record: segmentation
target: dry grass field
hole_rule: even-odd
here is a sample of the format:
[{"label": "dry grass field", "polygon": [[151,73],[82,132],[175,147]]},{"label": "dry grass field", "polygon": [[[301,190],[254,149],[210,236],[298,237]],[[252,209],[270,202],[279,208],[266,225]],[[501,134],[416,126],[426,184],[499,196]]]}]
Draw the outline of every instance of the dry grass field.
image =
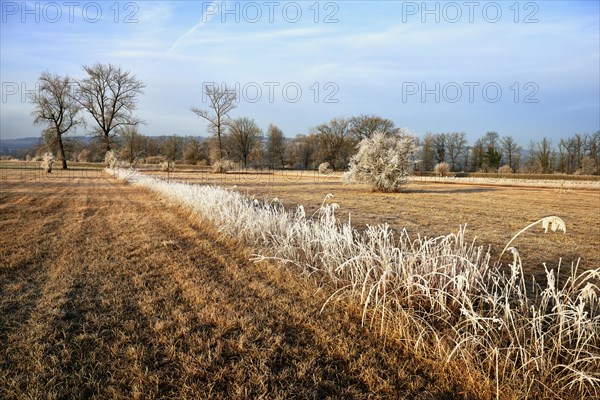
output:
[{"label": "dry grass field", "polygon": [[[462,382],[444,377],[436,367],[407,356],[360,325],[360,310],[342,303],[319,312],[330,292],[308,280],[269,264],[248,262],[251,251],[231,237],[225,237],[184,210],[169,206],[143,189],[118,183],[107,175],[55,175],[41,179],[34,170],[19,176],[3,176],[0,187],[0,399],[76,398],[368,398],[446,399],[472,397],[476,394],[462,394]],[[312,202],[306,191],[289,190],[281,195],[297,202]],[[332,190],[345,209],[352,210],[352,203],[344,204],[343,186]],[[416,192],[408,195],[430,197],[453,195],[442,193]],[[320,200],[321,193],[315,189],[315,200]],[[433,216],[443,218],[441,210]],[[523,225],[515,220],[515,228]]]},{"label": "dry grass field", "polygon": [[[555,268],[561,259],[563,267],[568,267],[579,260],[579,269],[599,268],[600,264],[600,191],[555,188],[515,187],[507,186],[425,182],[416,181],[401,193],[374,193],[367,185],[344,185],[337,176],[322,176],[311,172],[302,174],[294,173],[271,175],[217,174],[176,171],[168,175],[170,179],[191,183],[212,184],[232,188],[259,199],[279,199],[288,208],[292,209],[302,204],[309,214],[317,210],[328,193],[334,195],[330,201],[339,204],[338,217],[345,221],[350,213],[353,225],[358,227],[386,223],[396,230],[406,228],[411,236],[424,235],[433,237],[457,231],[460,225],[467,225],[467,233],[470,238],[479,238],[478,243],[491,246],[491,254],[498,255],[514,234],[529,224],[546,216],[557,215],[566,222],[567,233],[544,233],[538,228],[525,232],[512,245],[518,248],[522,256],[526,275],[535,275],[538,280],[544,281],[544,263],[550,268]],[[148,172],[166,178],[166,172]]]}]

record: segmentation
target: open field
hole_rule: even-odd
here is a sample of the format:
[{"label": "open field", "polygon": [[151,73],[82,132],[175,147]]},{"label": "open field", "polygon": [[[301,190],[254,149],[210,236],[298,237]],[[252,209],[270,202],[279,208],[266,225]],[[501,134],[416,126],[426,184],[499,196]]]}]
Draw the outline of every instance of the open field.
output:
[{"label": "open field", "polygon": [[[423,235],[434,237],[457,231],[460,225],[467,225],[467,236],[480,238],[478,243],[492,246],[492,254],[498,255],[514,234],[530,223],[550,215],[560,216],[566,223],[567,234],[552,233],[544,234],[537,228],[526,232],[513,243],[519,250],[524,261],[525,273],[544,280],[544,262],[549,267],[556,267],[560,259],[567,266],[580,260],[580,269],[598,268],[600,261],[600,191],[553,188],[519,187],[492,185],[430,182],[422,182],[419,177],[402,193],[376,193],[364,185],[347,185],[340,182],[339,176],[325,176],[310,172],[302,174],[296,173],[268,175],[219,174],[178,172],[168,174],[170,179],[191,183],[212,184],[235,189],[242,193],[262,199],[279,199],[290,210],[302,204],[309,215],[317,210],[328,193],[334,196],[329,202],[339,203],[338,218],[346,220],[350,213],[353,225],[358,227],[386,223],[396,230],[406,228],[411,236]],[[147,171],[148,173],[166,178],[167,172]]]},{"label": "open field", "polygon": [[201,223],[182,210],[167,206],[143,189],[122,185],[107,176],[27,180],[3,180],[0,184],[0,398],[254,398],[363,398],[370,397],[441,399],[462,398],[460,383],[437,375],[434,368],[409,357],[360,326],[360,310],[342,305],[319,310],[330,293],[305,279],[265,263],[249,263],[250,251],[234,240],[218,235],[211,226]]},{"label": "open field", "polygon": [[[462,319],[453,298],[477,308],[479,289],[458,276],[439,274],[456,261],[456,252],[439,256],[441,264],[431,277],[455,288],[449,302],[441,298],[431,302],[417,292],[395,299],[403,284],[383,281],[382,295],[391,294],[383,309],[395,310],[393,323],[383,326],[384,340],[369,322],[361,328],[362,306],[337,290],[340,286],[324,284],[319,273],[309,280],[267,262],[249,263],[255,248],[248,248],[226,229],[219,233],[198,214],[139,187],[120,184],[105,175],[64,175],[41,176],[34,169],[21,176],[4,175],[0,197],[1,256],[0,281],[0,381],[6,382],[0,396],[10,398],[65,397],[97,397],[252,398],[265,395],[270,398],[375,397],[410,398],[488,398],[501,394],[501,398],[553,398],[551,390],[542,389],[558,376],[567,390],[555,398],[580,398],[564,395],[577,387],[596,394],[597,368],[597,302],[590,300],[593,321],[551,311],[553,290],[534,305],[547,314],[540,320],[516,313],[506,314],[525,319],[508,321],[487,306],[474,312],[483,314]],[[242,192],[281,199],[287,207],[305,203],[309,217],[331,192],[344,211],[352,206],[353,224],[363,228],[382,216],[401,210],[393,226],[398,230],[404,220],[410,234],[442,235],[458,228],[442,224],[458,212],[490,221],[500,217],[489,203],[499,193],[504,202],[524,213],[534,203],[532,219],[518,225],[499,243],[502,247],[516,231],[551,211],[551,194],[577,196],[578,201],[562,202],[577,210],[569,215],[591,225],[585,233],[593,235],[580,254],[592,253],[582,263],[582,269],[595,269],[598,219],[590,221],[589,210],[597,219],[596,191],[566,191],[421,183],[398,195],[373,194],[367,187],[342,185],[330,178],[202,175],[200,179],[231,186]],[[568,248],[572,227],[566,233],[527,232],[515,242],[524,257],[524,273],[540,275],[539,265],[558,245]],[[574,367],[589,371],[590,377],[570,373],[537,374],[535,366],[569,359],[576,338],[586,338]],[[591,294],[584,282],[561,294],[561,307],[570,310]],[[508,351],[484,344],[500,335],[486,328],[484,337],[469,328],[472,320],[502,331],[496,346],[509,344]],[[519,288],[501,286],[497,290],[510,302],[522,300]],[[532,347],[513,346],[504,334],[531,339]],[[460,263],[478,263],[480,256],[460,250]],[[480,223],[482,240],[486,244],[493,227]],[[188,172],[168,175],[179,180],[199,179]],[[520,387],[518,383],[522,374],[536,386]],[[446,338],[432,348],[431,334]],[[243,216],[223,210],[225,218]],[[554,326],[556,317],[572,319]],[[374,282],[373,290],[380,294],[381,282]],[[377,298],[371,317],[379,314]],[[179,187],[167,185],[163,189],[178,191]],[[568,340],[560,345],[563,329]],[[453,354],[461,356],[449,364]],[[434,222],[423,229],[428,218]],[[508,375],[501,378],[498,367]]]}]

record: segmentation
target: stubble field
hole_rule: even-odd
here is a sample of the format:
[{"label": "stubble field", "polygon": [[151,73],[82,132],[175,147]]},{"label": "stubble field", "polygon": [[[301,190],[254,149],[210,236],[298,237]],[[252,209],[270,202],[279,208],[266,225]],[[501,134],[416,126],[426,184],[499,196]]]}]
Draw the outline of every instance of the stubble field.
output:
[{"label": "stubble field", "polygon": [[220,236],[214,229],[183,210],[168,206],[147,191],[118,183],[107,175],[37,179],[32,171],[21,180],[18,175],[0,182],[0,399],[77,398],[343,398],[391,397],[398,398],[461,398],[459,384],[440,377],[360,326],[360,311],[350,305],[320,310],[329,293],[310,281],[275,266],[248,262],[251,251],[233,239]]},{"label": "stubble field", "polygon": [[[106,174],[41,177],[35,172],[26,172],[24,177],[10,176],[0,182],[0,382],[0,398],[153,398],[352,398],[478,398],[476,384],[444,376],[443,368],[402,352],[396,344],[361,326],[361,308],[343,302],[320,310],[333,290],[270,263],[250,263],[251,250],[234,238],[219,234],[212,225],[138,187],[120,184]],[[220,184],[260,198],[279,198],[288,209],[302,203],[309,214],[318,209],[328,192],[341,207],[337,215],[344,220],[349,212],[356,227],[386,222],[396,229],[406,228],[411,235],[441,236],[467,223],[469,235],[491,246],[496,255],[511,237],[527,224],[548,215],[559,215],[567,224],[567,234],[528,231],[514,242],[523,256],[525,273],[542,277],[543,263],[553,268],[561,257],[568,265],[580,258],[582,270],[599,267],[600,194],[596,191],[519,188],[457,184],[415,183],[402,194],[378,194],[361,185],[346,186],[331,177],[269,177],[176,173],[167,177],[188,182]]]}]

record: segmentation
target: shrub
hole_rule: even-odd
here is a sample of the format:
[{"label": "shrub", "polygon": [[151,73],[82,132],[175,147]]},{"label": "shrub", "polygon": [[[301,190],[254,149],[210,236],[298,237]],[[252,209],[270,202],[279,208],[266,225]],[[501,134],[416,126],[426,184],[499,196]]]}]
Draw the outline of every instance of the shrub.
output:
[{"label": "shrub", "polygon": [[375,133],[369,138],[364,139],[359,143],[358,153],[351,158],[349,170],[343,176],[343,180],[350,183],[355,182],[367,183],[377,191],[388,192],[398,192],[409,182],[409,178],[413,173],[414,165],[413,156],[417,149],[415,138],[401,131],[400,135],[387,136],[382,133]]},{"label": "shrub", "polygon": [[238,165],[236,163],[230,160],[226,159],[222,159],[218,161],[217,161],[212,165],[212,169],[213,173],[225,173],[235,169]]},{"label": "shrub", "polygon": [[53,164],[55,160],[55,158],[53,154],[49,152],[46,152],[42,157],[42,161],[41,165],[43,169],[47,171],[47,173],[51,173]]},{"label": "shrub", "polygon": [[328,162],[324,162],[319,165],[318,170],[320,174],[330,174],[332,171],[332,169],[329,163]]},{"label": "shrub", "polygon": [[166,160],[161,163],[161,171],[166,172],[174,171],[175,167],[175,163],[172,161],[168,161]]},{"label": "shrub", "polygon": [[514,172],[512,168],[508,165],[504,165],[498,169],[498,173],[501,174],[511,174]]},{"label": "shrub", "polygon": [[145,158],[145,163],[150,164],[160,164],[165,161],[164,157],[160,156],[149,156]]},{"label": "shrub", "polygon": [[110,150],[106,152],[105,156],[104,161],[107,167],[113,169],[119,166],[117,157],[113,150]]},{"label": "shrub", "polygon": [[445,162],[440,162],[434,167],[434,171],[437,176],[441,176],[442,177],[447,176],[450,170],[449,165]]},{"label": "shrub", "polygon": [[88,149],[84,149],[80,151],[77,156],[77,161],[80,162],[89,162],[90,152]]}]

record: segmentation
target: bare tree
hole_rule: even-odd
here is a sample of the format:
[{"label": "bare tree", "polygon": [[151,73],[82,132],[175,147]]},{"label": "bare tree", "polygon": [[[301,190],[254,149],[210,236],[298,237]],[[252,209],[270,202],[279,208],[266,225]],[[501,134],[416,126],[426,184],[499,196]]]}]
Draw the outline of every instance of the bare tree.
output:
[{"label": "bare tree", "polygon": [[471,171],[477,171],[486,167],[486,153],[484,139],[479,137],[471,149]]},{"label": "bare tree", "polygon": [[433,140],[435,151],[436,163],[446,162],[447,144],[447,138],[446,134],[442,133],[437,134],[433,135]]},{"label": "bare tree", "polygon": [[228,113],[238,106],[234,103],[236,99],[236,93],[234,89],[230,89],[225,86],[222,90],[216,85],[206,85],[204,91],[210,102],[209,108],[213,110],[213,113],[207,110],[200,109],[196,107],[191,107],[191,111],[209,122],[209,128],[217,134],[219,149],[219,157],[222,158],[223,154],[222,138],[223,128],[227,123]]},{"label": "bare tree", "polygon": [[589,158],[592,160],[595,168],[595,174],[600,176],[600,129],[594,133],[588,138],[588,142],[587,149]]},{"label": "bare tree", "polygon": [[466,136],[464,132],[454,132],[446,134],[446,145],[448,157],[449,158],[451,171],[455,171],[456,169],[457,159],[464,153],[465,147],[467,143]]},{"label": "bare tree", "polygon": [[270,167],[274,168],[277,163],[283,168],[285,164],[286,148],[286,140],[284,136],[282,131],[276,126],[271,124],[268,128],[267,139],[267,155]]},{"label": "bare tree", "polygon": [[144,151],[145,143],[147,138],[139,133],[136,126],[127,126],[119,130],[121,142],[120,158],[127,161],[132,167],[136,164],[140,156],[144,156]]},{"label": "bare tree", "polygon": [[530,144],[530,155],[532,162],[539,166],[540,172],[545,174],[552,172],[553,165],[553,151],[551,141],[545,137],[540,142],[534,143],[533,140]]},{"label": "bare tree", "polygon": [[246,166],[247,166],[250,154],[259,143],[260,136],[262,131],[253,119],[243,117],[232,120],[228,125],[229,128],[227,137],[228,147],[231,154],[239,159]]},{"label": "bare tree", "polygon": [[185,145],[183,153],[183,158],[185,163],[193,165],[197,164],[201,160],[209,160],[209,150],[210,140],[201,140],[193,137],[188,139],[187,143]]},{"label": "bare tree", "polygon": [[513,171],[516,171],[518,166],[519,154],[522,148],[515,142],[512,136],[504,136],[500,142],[501,149],[506,162]]},{"label": "bare tree", "polygon": [[319,150],[319,137],[315,134],[306,135],[300,134],[291,140],[288,146],[290,164],[301,168],[308,169],[315,165]]},{"label": "bare tree", "polygon": [[351,136],[350,129],[350,120],[343,118],[335,118],[328,123],[320,125],[315,128],[315,132],[319,136],[321,147],[323,161],[327,161],[334,170],[345,167],[348,163],[352,152],[356,142]]},{"label": "bare tree", "polygon": [[35,108],[32,114],[35,117],[34,124],[41,124],[47,126],[42,135],[52,144],[56,145],[62,162],[62,168],[67,170],[67,164],[63,140],[63,136],[71,129],[83,123],[82,119],[77,116],[81,108],[74,96],[72,92],[73,86],[73,80],[67,76],[61,76],[44,72],[39,77],[40,84],[38,92],[30,95],[30,101],[34,104]]},{"label": "bare tree", "polygon": [[162,153],[168,162],[173,162],[182,158],[183,156],[184,140],[181,136],[172,135],[166,138],[162,146]]},{"label": "bare tree", "polygon": [[142,122],[133,116],[133,112],[136,108],[138,94],[143,94],[144,84],[128,71],[124,71],[118,65],[97,63],[91,66],[82,66],[83,70],[87,73],[87,77],[79,82],[79,102],[84,109],[89,112],[93,119],[98,125],[97,134],[104,142],[105,151],[111,150],[111,139],[118,128],[128,126],[136,126]]},{"label": "bare tree", "polygon": [[421,171],[432,171],[434,167],[434,159],[435,155],[434,146],[434,137],[431,132],[427,132],[420,143],[420,162],[419,166]]},{"label": "bare tree", "polygon": [[373,115],[359,115],[361,116],[351,118],[350,121],[351,128],[350,128],[352,136],[359,142],[364,139],[371,138],[373,134],[377,132],[382,133],[387,136],[395,134],[398,132],[398,128],[396,128],[394,122],[388,119]]}]

